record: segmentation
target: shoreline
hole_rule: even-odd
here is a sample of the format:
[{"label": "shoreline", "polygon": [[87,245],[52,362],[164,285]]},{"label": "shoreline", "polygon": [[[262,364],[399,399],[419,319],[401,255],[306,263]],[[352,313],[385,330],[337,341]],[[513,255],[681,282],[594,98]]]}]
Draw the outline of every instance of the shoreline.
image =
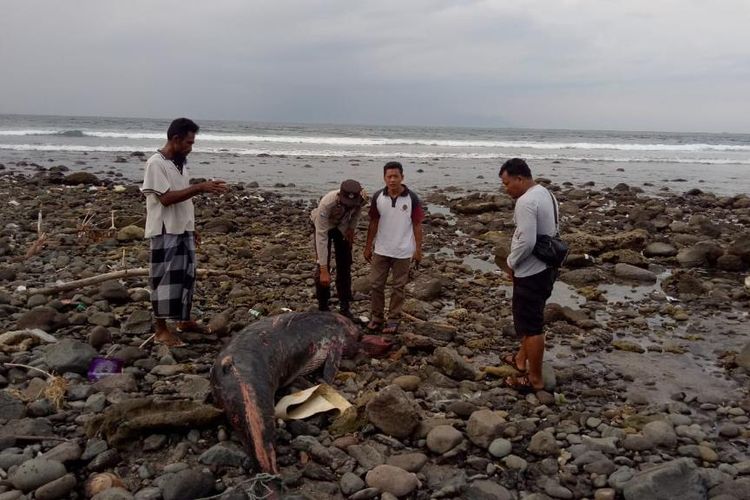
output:
[{"label": "shoreline", "polygon": [[[380,188],[382,181],[382,166],[388,159],[365,157],[301,157],[278,155],[239,156],[228,154],[193,153],[190,158],[189,167],[192,178],[220,178],[229,182],[257,183],[264,188],[291,192],[290,196],[315,195],[322,190],[335,188],[344,178],[358,178],[370,193]],[[733,196],[750,192],[750,166],[741,164],[711,165],[696,163],[624,163],[601,161],[565,162],[548,160],[530,162],[535,177],[545,178],[564,187],[568,182],[578,187],[592,184],[599,189],[613,188],[621,182],[641,189],[649,195],[679,194],[696,189],[722,196]],[[143,165],[151,152],[98,153],[27,151],[0,151],[0,162],[7,170],[31,175],[53,167],[92,173],[101,177],[118,178],[132,182],[141,182]],[[501,187],[497,176],[502,160],[451,159],[447,158],[420,159],[400,158],[405,168],[406,183],[423,192],[444,189],[460,192],[470,191],[499,192]]]}]

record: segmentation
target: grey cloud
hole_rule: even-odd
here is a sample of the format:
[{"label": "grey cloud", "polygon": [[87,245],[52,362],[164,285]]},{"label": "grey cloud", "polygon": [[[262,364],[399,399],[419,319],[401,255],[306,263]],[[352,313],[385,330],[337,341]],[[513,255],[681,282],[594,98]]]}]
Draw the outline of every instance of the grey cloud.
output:
[{"label": "grey cloud", "polygon": [[[595,0],[465,1],[266,1],[217,0],[206,2],[133,0],[128,2],[82,0],[71,2],[43,0],[6,4],[0,23],[0,66],[3,70],[0,112],[150,116],[194,115],[204,118],[276,121],[550,127],[744,131],[750,105],[744,97],[750,66],[746,51],[750,37],[743,24],[750,13],[750,4],[744,0],[663,2]],[[685,111],[700,108],[701,116]]]}]

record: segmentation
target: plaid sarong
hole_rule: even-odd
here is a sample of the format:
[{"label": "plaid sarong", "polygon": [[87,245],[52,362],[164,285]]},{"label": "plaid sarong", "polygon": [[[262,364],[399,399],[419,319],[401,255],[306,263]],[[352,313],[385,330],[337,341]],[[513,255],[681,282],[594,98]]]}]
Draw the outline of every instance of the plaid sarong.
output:
[{"label": "plaid sarong", "polygon": [[193,232],[186,232],[180,235],[170,234],[163,234],[150,238],[150,268],[151,300],[154,317],[164,319],[173,319],[186,321],[190,319],[196,272],[196,265],[195,246]]}]

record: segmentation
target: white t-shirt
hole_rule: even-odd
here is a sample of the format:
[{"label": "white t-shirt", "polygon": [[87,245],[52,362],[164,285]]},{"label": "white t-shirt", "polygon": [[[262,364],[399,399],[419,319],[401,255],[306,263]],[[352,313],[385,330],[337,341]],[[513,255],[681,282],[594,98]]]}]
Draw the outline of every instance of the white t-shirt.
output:
[{"label": "white t-shirt", "polygon": [[422,222],[424,218],[424,212],[419,198],[404,185],[404,191],[394,199],[390,197],[385,187],[373,194],[369,212],[370,219],[378,219],[378,227],[374,242],[374,253],[382,256],[400,259],[412,258],[416,248],[416,241],[414,235],[413,226]]},{"label": "white t-shirt", "polygon": [[146,165],[143,184],[140,191],[146,196],[146,206],[147,214],[146,218],[145,237],[149,238],[160,235],[164,232],[168,234],[181,234],[187,231],[194,231],[195,227],[194,205],[190,199],[164,207],[158,197],[169,191],[176,191],[188,188],[190,185],[187,164],[183,165],[182,173],[172,161],[165,158],[161,153],[157,152],[149,158]]}]

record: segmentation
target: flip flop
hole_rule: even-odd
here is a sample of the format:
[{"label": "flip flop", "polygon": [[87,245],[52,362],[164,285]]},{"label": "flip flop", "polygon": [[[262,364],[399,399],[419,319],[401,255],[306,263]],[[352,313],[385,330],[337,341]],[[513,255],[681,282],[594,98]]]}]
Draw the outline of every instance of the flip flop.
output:
[{"label": "flip flop", "polygon": [[531,394],[543,390],[543,388],[537,389],[533,387],[530,382],[528,375],[522,375],[518,376],[513,376],[506,378],[504,382],[507,387],[512,389],[523,395]]},{"label": "flip flop", "polygon": [[398,321],[388,321],[382,331],[383,334],[396,334],[398,333],[399,323]]},{"label": "flip flop", "polygon": [[510,353],[505,355],[501,357],[501,362],[504,364],[513,368],[521,374],[525,374],[527,369],[522,369],[517,366],[516,362],[516,358],[514,354]]}]

